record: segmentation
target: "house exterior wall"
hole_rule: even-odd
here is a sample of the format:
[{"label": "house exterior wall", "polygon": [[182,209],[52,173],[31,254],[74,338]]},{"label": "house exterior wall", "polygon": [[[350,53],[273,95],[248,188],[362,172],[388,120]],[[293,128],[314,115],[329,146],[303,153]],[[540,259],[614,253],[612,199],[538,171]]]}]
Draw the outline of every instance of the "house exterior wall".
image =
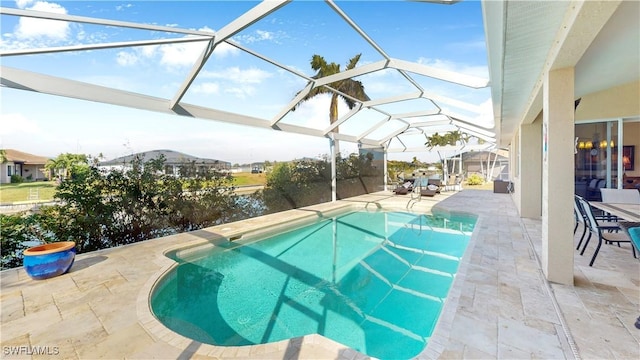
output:
[{"label": "house exterior wall", "polygon": [[26,181],[30,181],[43,180],[48,179],[46,172],[43,172],[44,168],[44,164],[30,164],[16,163],[9,161],[0,165],[0,183],[5,184],[11,182],[11,175],[17,174],[23,177]]},{"label": "house exterior wall", "polygon": [[7,162],[0,164],[0,183],[4,184],[9,183],[11,179],[11,175],[15,173],[15,164],[11,161],[7,161]]},{"label": "house exterior wall", "polygon": [[546,72],[543,87],[542,157],[542,251],[541,261],[543,270],[548,280],[567,285],[573,285],[574,251],[573,231],[574,175],[572,169],[574,165],[574,91],[575,73],[574,68],[569,67]]},{"label": "house exterior wall", "polygon": [[[40,164],[23,164],[23,170],[22,175],[25,180],[34,181],[39,180],[43,180],[48,179],[47,175],[44,171],[44,165]],[[31,178],[28,177],[31,176]]]},{"label": "house exterior wall", "polygon": [[581,101],[575,113],[575,117],[576,121],[584,120],[605,119],[635,117],[640,115],[640,81],[638,81],[583,96]]},{"label": "house exterior wall", "polygon": [[519,187],[527,191],[520,191],[519,212],[522,217],[539,219],[542,214],[542,205],[541,201],[542,197],[542,137],[542,116],[540,116],[531,124],[525,125],[521,125],[520,129],[521,139],[521,170]]},{"label": "house exterior wall", "polygon": [[514,135],[509,146],[510,165],[511,163],[512,165],[510,168],[510,178],[514,185],[512,193],[512,198],[517,208],[519,213],[521,214],[521,198],[522,186],[519,170],[521,165],[520,162],[520,150],[521,152],[520,143],[520,129]]}]

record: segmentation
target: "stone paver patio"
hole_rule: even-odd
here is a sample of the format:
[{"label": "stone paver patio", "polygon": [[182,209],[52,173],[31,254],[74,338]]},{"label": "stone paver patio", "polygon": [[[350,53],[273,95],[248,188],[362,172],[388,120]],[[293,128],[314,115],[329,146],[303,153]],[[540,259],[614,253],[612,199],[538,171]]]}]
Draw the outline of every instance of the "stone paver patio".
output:
[{"label": "stone paver patio", "polygon": [[[593,267],[587,265],[595,245],[591,244],[584,257],[575,253],[575,286],[547,284],[538,264],[541,228],[540,219],[520,219],[509,195],[466,189],[462,192],[441,194],[412,204],[412,211],[420,212],[471,212],[479,215],[475,230],[433,337],[419,358],[574,358],[576,354],[582,358],[640,358],[640,331],[633,325],[640,312],[640,262],[632,257],[629,247],[604,246]],[[150,312],[148,302],[151,289],[157,279],[174,264],[164,254],[167,250],[207,242],[214,243],[245,232],[274,224],[288,224],[342,207],[360,206],[405,209],[411,197],[383,192],[247,220],[117,248],[79,255],[70,273],[45,281],[32,281],[21,268],[1,271],[1,339],[4,358],[110,358],[166,359],[183,358],[213,358],[344,359],[365,358],[362,354],[316,334],[265,345],[237,347],[219,347],[201,343],[182,337],[163,326]],[[44,353],[39,355],[26,350]]]}]

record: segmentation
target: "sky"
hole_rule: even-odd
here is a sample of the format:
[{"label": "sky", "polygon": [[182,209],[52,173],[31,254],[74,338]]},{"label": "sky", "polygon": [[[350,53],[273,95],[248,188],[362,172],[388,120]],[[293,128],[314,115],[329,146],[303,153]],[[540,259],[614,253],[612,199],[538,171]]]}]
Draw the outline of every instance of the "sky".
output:
[{"label": "sky", "polygon": [[[240,164],[267,160],[278,161],[321,156],[329,152],[329,139],[158,113],[0,87],[0,148],[9,148],[43,156],[55,157],[61,153],[101,154],[108,159],[148,150],[169,149],[200,157],[217,159]],[[390,1],[337,1],[338,6],[362,28],[391,57],[485,78],[488,74],[480,1],[466,1],[453,5]],[[23,56],[5,56],[0,59],[2,65],[169,99],[175,95],[203,48],[199,42]],[[360,66],[384,59],[325,4],[319,1],[294,1],[235,35],[233,41],[309,76],[315,75],[309,64],[313,54],[319,54],[344,68],[348,59],[361,53]],[[226,44],[218,46],[184,97],[183,102],[270,120],[307,84],[304,80]],[[167,26],[211,32],[217,31],[256,5],[253,1],[19,1],[0,1],[3,7],[26,9]],[[0,51],[177,37],[184,35],[16,17],[1,15]],[[488,89],[473,90],[416,75],[421,86],[430,91],[474,104],[485,110],[478,120],[490,126],[490,93]],[[310,100],[281,120],[285,123],[322,129],[328,126],[329,97],[323,96]],[[384,71],[359,77],[372,100],[414,90],[395,71]],[[359,134],[376,114],[363,113],[340,128],[343,133]],[[389,159],[410,160],[415,155],[422,161],[435,161],[438,156],[422,153],[390,154]],[[357,150],[357,145],[342,141],[339,146],[344,156]],[[388,105],[388,111],[408,112],[413,104]],[[338,114],[344,115],[349,109],[341,102]]]}]

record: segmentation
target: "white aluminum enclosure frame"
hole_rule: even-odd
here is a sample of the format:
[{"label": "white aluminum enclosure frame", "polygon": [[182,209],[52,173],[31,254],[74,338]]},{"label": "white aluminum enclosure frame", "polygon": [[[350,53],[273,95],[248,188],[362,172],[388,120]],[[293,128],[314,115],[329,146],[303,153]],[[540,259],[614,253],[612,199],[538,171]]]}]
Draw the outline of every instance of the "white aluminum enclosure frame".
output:
[{"label": "white aluminum enclosure frame", "polygon": [[[479,106],[429,92],[422,88],[414,78],[412,74],[433,78],[471,89],[480,89],[488,86],[488,80],[436,68],[405,60],[392,57],[337,4],[329,0],[325,2],[344,22],[382,56],[383,60],[359,66],[353,69],[319,79],[314,79],[292,68],[271,59],[233,41],[232,37],[253,24],[286,6],[290,1],[279,0],[262,2],[222,27],[216,33],[139,23],[1,7],[0,15],[42,19],[153,31],[157,33],[187,35],[179,38],[155,39],[47,48],[38,48],[0,51],[0,58],[24,56],[36,54],[136,47],[148,45],[171,44],[186,42],[203,42],[207,45],[172,98],[161,98],[34,72],[5,66],[0,66],[0,84],[5,87],[30,91],[163,113],[179,115],[320,137],[372,146],[381,147],[390,152],[407,151],[429,151],[425,146],[407,148],[402,137],[418,132],[428,136],[433,133],[433,126],[450,125],[452,130],[459,129],[486,141],[480,148],[490,148],[494,146],[496,133],[493,127],[487,128],[479,125],[480,111]],[[306,81],[308,85],[271,119],[264,119],[187,103],[181,100],[218,46],[223,43],[230,45],[240,50]],[[357,105],[353,110],[326,128],[321,130],[287,123],[282,120],[301,99],[313,88],[323,86],[334,92],[339,92],[328,85],[336,81],[387,70],[395,70],[415,91],[399,94],[382,99],[374,99],[364,102],[351,98]],[[373,121],[368,129],[357,135],[351,135],[334,132],[335,127],[349,122],[361,110],[372,110],[381,114],[383,120]],[[400,113],[387,113],[381,106],[415,99],[424,99],[425,110]],[[369,135],[382,129],[388,121],[398,121],[405,124],[401,129],[390,131],[385,136],[374,138]],[[477,116],[465,117],[442,109],[455,108]],[[433,1],[450,5],[452,2]],[[448,124],[442,122],[443,117],[448,120]]]}]

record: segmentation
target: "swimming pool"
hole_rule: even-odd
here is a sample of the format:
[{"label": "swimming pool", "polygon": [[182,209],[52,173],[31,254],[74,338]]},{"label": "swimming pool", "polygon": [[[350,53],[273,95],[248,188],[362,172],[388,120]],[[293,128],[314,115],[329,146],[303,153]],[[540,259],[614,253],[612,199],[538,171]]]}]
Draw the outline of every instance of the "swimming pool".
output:
[{"label": "swimming pool", "polygon": [[475,217],[448,218],[402,212],[378,212],[357,211],[327,219],[257,241],[251,238],[200,251],[187,251],[173,253],[179,264],[158,283],[151,296],[151,308],[156,317],[166,326],[180,334],[204,343],[226,346],[237,346],[266,343],[317,333],[371,356],[381,358],[409,358],[419,354],[428,342],[441,310],[474,226]]}]

